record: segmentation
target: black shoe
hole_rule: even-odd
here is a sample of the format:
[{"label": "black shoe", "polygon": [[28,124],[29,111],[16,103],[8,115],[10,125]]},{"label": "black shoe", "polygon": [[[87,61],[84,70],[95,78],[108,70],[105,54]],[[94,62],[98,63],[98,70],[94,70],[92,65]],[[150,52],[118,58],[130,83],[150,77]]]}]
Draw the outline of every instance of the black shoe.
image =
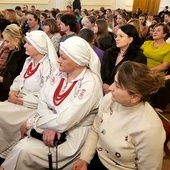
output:
[{"label": "black shoe", "polygon": [[0,166],[5,160],[5,159],[0,157]]}]

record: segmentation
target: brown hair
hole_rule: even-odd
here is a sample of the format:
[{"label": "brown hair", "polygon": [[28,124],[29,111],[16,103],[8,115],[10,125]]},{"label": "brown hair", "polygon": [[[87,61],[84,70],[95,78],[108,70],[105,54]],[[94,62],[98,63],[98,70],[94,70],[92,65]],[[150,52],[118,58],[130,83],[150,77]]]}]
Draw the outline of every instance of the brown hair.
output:
[{"label": "brown hair", "polygon": [[139,19],[135,18],[130,19],[127,23],[128,24],[129,24],[133,25],[136,29],[139,35],[141,35],[140,24]]},{"label": "brown hair", "polygon": [[59,29],[55,20],[51,18],[47,18],[44,22],[44,25],[48,25],[49,27],[49,33],[54,34],[59,32]]},{"label": "brown hair", "polygon": [[[11,9],[6,9],[5,11],[5,15],[4,16],[6,16],[6,13],[7,11],[11,18],[10,21],[12,24],[12,22],[19,23],[19,21],[16,13],[15,10]],[[5,17],[5,18],[6,18],[7,17]]]},{"label": "brown hair", "polygon": [[108,28],[108,24],[106,20],[102,19],[98,19],[97,18],[96,23],[98,27],[98,32],[95,34],[97,35],[95,39],[95,42],[100,49],[99,40],[101,39],[108,36],[109,35]]},{"label": "brown hair", "polygon": [[96,17],[92,15],[90,16],[85,17],[92,23],[95,23],[96,21]]},{"label": "brown hair", "polygon": [[164,39],[166,40],[169,33],[169,29],[167,25],[168,24],[160,23],[156,23],[158,24],[154,25],[153,29],[154,29],[159,26],[162,26],[163,30],[163,33],[166,34],[166,35]]},{"label": "brown hair", "polygon": [[141,96],[141,101],[147,101],[150,94],[154,93],[155,92],[160,88],[164,86],[165,84],[164,74],[163,73],[153,72],[145,65],[141,63],[138,63],[130,61],[126,61],[118,68],[117,73],[118,71],[118,82],[120,86],[121,87],[127,90],[128,90],[129,94],[140,94]]}]

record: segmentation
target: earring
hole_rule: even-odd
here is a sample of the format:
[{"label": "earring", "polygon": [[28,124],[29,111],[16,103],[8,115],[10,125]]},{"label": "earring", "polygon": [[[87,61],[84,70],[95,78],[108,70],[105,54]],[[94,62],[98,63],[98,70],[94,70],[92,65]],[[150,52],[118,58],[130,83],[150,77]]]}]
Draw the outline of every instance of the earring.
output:
[{"label": "earring", "polygon": [[15,48],[15,51],[19,51],[20,49],[21,48],[17,45]]}]

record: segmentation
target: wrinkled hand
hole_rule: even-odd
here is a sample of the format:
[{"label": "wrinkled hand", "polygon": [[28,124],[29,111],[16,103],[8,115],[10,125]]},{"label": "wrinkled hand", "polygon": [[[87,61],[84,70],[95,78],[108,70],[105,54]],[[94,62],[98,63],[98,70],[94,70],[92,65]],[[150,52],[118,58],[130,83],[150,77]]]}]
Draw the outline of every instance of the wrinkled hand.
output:
[{"label": "wrinkled hand", "polygon": [[87,170],[87,162],[83,160],[79,159],[81,160],[77,160],[73,165],[72,170]]},{"label": "wrinkled hand", "polygon": [[105,83],[102,85],[105,95],[106,94],[110,92],[109,88],[109,85]]},{"label": "wrinkled hand", "polygon": [[12,89],[9,93],[8,102],[15,103],[13,104],[23,105],[23,103],[22,96],[21,96],[16,92],[13,90]]},{"label": "wrinkled hand", "polygon": [[44,130],[43,133],[43,140],[44,144],[50,147],[54,147],[54,143],[55,135],[57,135],[57,138],[60,139],[61,135],[60,133],[54,130]]},{"label": "wrinkled hand", "polygon": [[25,138],[23,137],[27,136],[27,130],[28,132],[27,125],[27,121],[24,121],[21,126],[20,129],[21,134],[21,138]]}]

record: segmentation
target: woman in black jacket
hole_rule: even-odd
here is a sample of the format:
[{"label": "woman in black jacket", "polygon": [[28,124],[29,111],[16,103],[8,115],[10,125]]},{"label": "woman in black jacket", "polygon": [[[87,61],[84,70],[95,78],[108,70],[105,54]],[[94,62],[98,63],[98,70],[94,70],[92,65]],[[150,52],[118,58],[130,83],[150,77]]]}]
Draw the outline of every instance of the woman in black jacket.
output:
[{"label": "woman in black jacket", "polygon": [[9,49],[9,53],[7,57],[6,56],[5,67],[1,70],[0,75],[0,101],[5,101],[8,97],[9,90],[12,83],[15,77],[19,74],[22,69],[24,63],[27,56],[25,53],[25,48],[23,47],[25,43],[25,39],[22,33],[20,27],[15,24],[11,24],[6,27],[2,34],[3,36],[4,41],[3,44],[4,48],[8,48]]},{"label": "woman in black jacket", "polygon": [[114,81],[114,77],[116,73],[117,69],[123,62],[128,60],[140,63],[142,63],[146,64],[147,62],[147,60],[145,56],[140,49],[139,40],[139,36],[137,32],[135,27],[133,25],[127,24],[128,25],[124,25],[119,28],[117,33],[115,36],[116,45],[115,45],[107,50],[105,52],[102,62],[101,70],[101,74],[103,82],[103,89],[105,94],[109,92],[109,87]]}]

